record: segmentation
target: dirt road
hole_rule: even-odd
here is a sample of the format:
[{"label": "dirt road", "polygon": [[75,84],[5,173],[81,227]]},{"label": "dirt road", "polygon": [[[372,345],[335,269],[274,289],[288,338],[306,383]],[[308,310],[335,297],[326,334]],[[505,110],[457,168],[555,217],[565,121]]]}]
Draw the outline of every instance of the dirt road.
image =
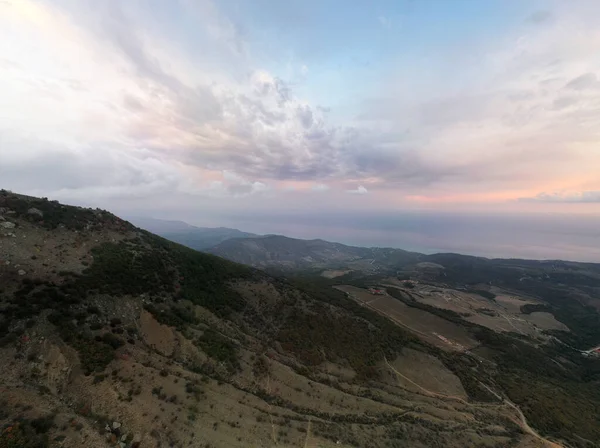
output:
[{"label": "dirt road", "polygon": [[[517,413],[519,418],[515,419],[524,432],[533,436],[542,442],[544,448],[566,448],[562,445],[547,439],[542,436],[534,429],[529,425],[525,416],[519,407],[510,401],[502,397],[486,385],[482,383],[479,383],[500,400],[502,400],[502,404],[497,404],[491,406],[499,406],[506,405],[514,409]],[[435,392],[427,389],[418,384],[398,371],[388,362],[387,358],[384,358],[386,364],[394,373],[406,381],[407,381],[422,391],[425,395],[430,396],[435,398],[446,399],[457,401],[469,406],[479,406],[479,404],[471,403],[458,396],[447,395]]]}]

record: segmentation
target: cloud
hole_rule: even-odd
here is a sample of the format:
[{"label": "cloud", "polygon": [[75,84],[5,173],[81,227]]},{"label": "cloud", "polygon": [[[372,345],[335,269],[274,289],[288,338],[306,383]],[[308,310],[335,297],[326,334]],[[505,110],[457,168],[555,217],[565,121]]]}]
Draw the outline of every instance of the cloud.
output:
[{"label": "cloud", "polygon": [[527,17],[526,21],[535,24],[543,24],[551,21],[554,17],[553,13],[550,11],[545,10],[541,10],[533,13],[529,16]]},{"label": "cloud", "polygon": [[533,197],[521,198],[518,200],[525,202],[534,202],[557,203],[600,203],[600,190],[588,191],[568,192],[564,191],[547,193],[548,192],[543,192]]},{"label": "cloud", "polygon": [[579,90],[583,90],[591,88],[596,88],[600,87],[600,83],[595,73],[585,73],[574,78],[569,81],[565,86],[566,89]]},{"label": "cloud", "polygon": [[381,15],[377,17],[377,19],[381,26],[386,29],[390,29],[392,25],[391,19],[388,18],[388,17]]},{"label": "cloud", "polygon": [[[283,59],[260,40],[248,37],[242,22],[232,19],[220,2],[183,0],[169,2],[169,14],[163,17],[135,2],[55,1],[12,0],[0,6],[0,56],[1,72],[3,120],[0,130],[0,176],[9,188],[104,197],[120,195],[154,195],[158,191],[214,197],[259,197],[281,191],[280,182],[304,184],[297,192],[321,191],[324,178],[334,191],[344,192],[344,185],[359,185],[353,194],[367,194],[365,185],[401,191],[408,196],[456,195],[474,189],[483,193],[579,188],[572,179],[579,178],[594,190],[600,158],[595,146],[600,134],[600,99],[596,95],[600,36],[597,15],[566,7],[533,15],[530,21],[545,24],[507,30],[503,37],[483,42],[469,42],[457,49],[442,45],[426,59],[438,65],[416,58],[410,65],[390,64],[366,81],[355,81],[345,104],[318,104],[329,99],[330,84],[317,85],[324,69],[316,59],[293,63],[305,78],[310,64],[311,83],[305,84],[268,61]],[[460,63],[461,76],[445,76]],[[378,22],[387,29],[393,23],[381,15]],[[335,79],[344,79],[350,74],[341,68]],[[398,72],[389,67],[403,65]],[[398,55],[387,54],[390,62]]]},{"label": "cloud", "polygon": [[214,192],[215,190],[224,192],[235,197],[243,197],[254,194],[266,192],[269,188],[265,183],[258,181],[249,181],[236,173],[231,171],[225,171],[222,173],[223,177],[223,181],[218,181],[221,189],[212,189]]},{"label": "cloud", "polygon": [[356,188],[358,189],[349,190],[345,191],[350,194],[364,195],[368,193],[368,191],[364,186],[360,185]]},{"label": "cloud", "polygon": [[330,190],[330,188],[328,185],[322,184],[314,184],[311,188],[312,191],[319,192],[324,192]]},{"label": "cloud", "polygon": [[[432,54],[436,62],[435,69],[441,72],[460,62],[461,75],[453,80],[408,78],[406,67],[391,74],[389,82],[381,86],[381,95],[365,99],[356,120],[363,126],[378,130],[368,150],[357,156],[362,167],[371,167],[363,174],[381,178],[385,184],[400,186],[409,195],[426,189],[432,196],[476,188],[480,191],[506,191],[539,188],[540,184],[551,184],[557,188],[571,183],[578,173],[582,183],[591,182],[600,187],[591,167],[600,165],[600,154],[594,146],[600,124],[600,97],[589,91],[598,85],[596,74],[600,68],[596,55],[600,48],[599,20],[585,14],[582,2],[581,8],[560,8],[552,12],[552,22],[547,26],[515,29],[493,44],[466,43],[441,62]],[[429,71],[434,68],[418,65],[415,70]],[[536,19],[548,18],[548,14],[539,14]],[[593,3],[587,2],[588,8],[594,9]]]}]

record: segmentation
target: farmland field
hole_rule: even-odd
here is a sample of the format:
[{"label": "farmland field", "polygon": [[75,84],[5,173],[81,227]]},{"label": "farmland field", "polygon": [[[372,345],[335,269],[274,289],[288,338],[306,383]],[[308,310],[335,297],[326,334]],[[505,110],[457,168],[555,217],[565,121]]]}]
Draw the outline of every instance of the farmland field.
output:
[{"label": "farmland field", "polygon": [[410,307],[398,300],[388,295],[373,295],[365,289],[347,285],[341,285],[334,288],[341,290],[360,303],[388,317],[396,323],[406,328],[422,339],[445,350],[464,351],[477,345],[476,341],[472,339],[464,328],[426,311]]},{"label": "farmland field", "polygon": [[328,278],[330,279],[345,275],[353,271],[349,270],[326,270],[321,273],[322,278],[323,277]]},{"label": "farmland field", "polygon": [[[518,296],[496,288],[490,288],[490,294],[496,297],[488,298],[476,293],[426,285],[418,285],[413,289],[408,291],[413,298],[419,302],[439,308],[453,311],[462,315],[465,320],[501,332],[512,332],[542,338],[546,338],[541,331],[554,329],[568,331],[567,327],[555,319],[552,314],[545,312],[538,312],[527,314],[521,313],[521,306],[528,304],[538,304],[539,302],[531,298]],[[397,282],[388,282],[391,287],[403,289]]]}]

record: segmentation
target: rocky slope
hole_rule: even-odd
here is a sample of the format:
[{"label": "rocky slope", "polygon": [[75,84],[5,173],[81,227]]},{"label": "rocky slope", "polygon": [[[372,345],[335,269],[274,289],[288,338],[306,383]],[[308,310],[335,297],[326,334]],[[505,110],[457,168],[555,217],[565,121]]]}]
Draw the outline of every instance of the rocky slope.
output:
[{"label": "rocky slope", "polygon": [[[489,373],[470,355],[439,350],[327,286],[293,284],[246,267],[166,241],[104,211],[84,209],[0,191],[0,448],[59,446],[70,447],[320,447],[534,447],[546,442],[523,424],[519,411],[492,392]],[[417,383],[423,374],[430,378],[425,387]]]}]

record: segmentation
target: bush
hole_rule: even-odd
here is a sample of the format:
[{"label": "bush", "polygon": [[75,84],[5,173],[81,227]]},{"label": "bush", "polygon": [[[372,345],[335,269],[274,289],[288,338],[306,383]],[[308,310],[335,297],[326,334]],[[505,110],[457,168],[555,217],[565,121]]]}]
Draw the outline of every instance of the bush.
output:
[{"label": "bush", "polygon": [[0,433],[0,448],[49,448],[50,444],[47,432],[53,427],[53,415],[32,420],[21,420],[11,425],[4,428]]},{"label": "bush", "polygon": [[238,370],[240,367],[237,357],[237,350],[234,344],[230,340],[211,329],[207,329],[201,337],[198,342],[200,346],[206,354],[212,358],[225,363],[229,370]]}]

